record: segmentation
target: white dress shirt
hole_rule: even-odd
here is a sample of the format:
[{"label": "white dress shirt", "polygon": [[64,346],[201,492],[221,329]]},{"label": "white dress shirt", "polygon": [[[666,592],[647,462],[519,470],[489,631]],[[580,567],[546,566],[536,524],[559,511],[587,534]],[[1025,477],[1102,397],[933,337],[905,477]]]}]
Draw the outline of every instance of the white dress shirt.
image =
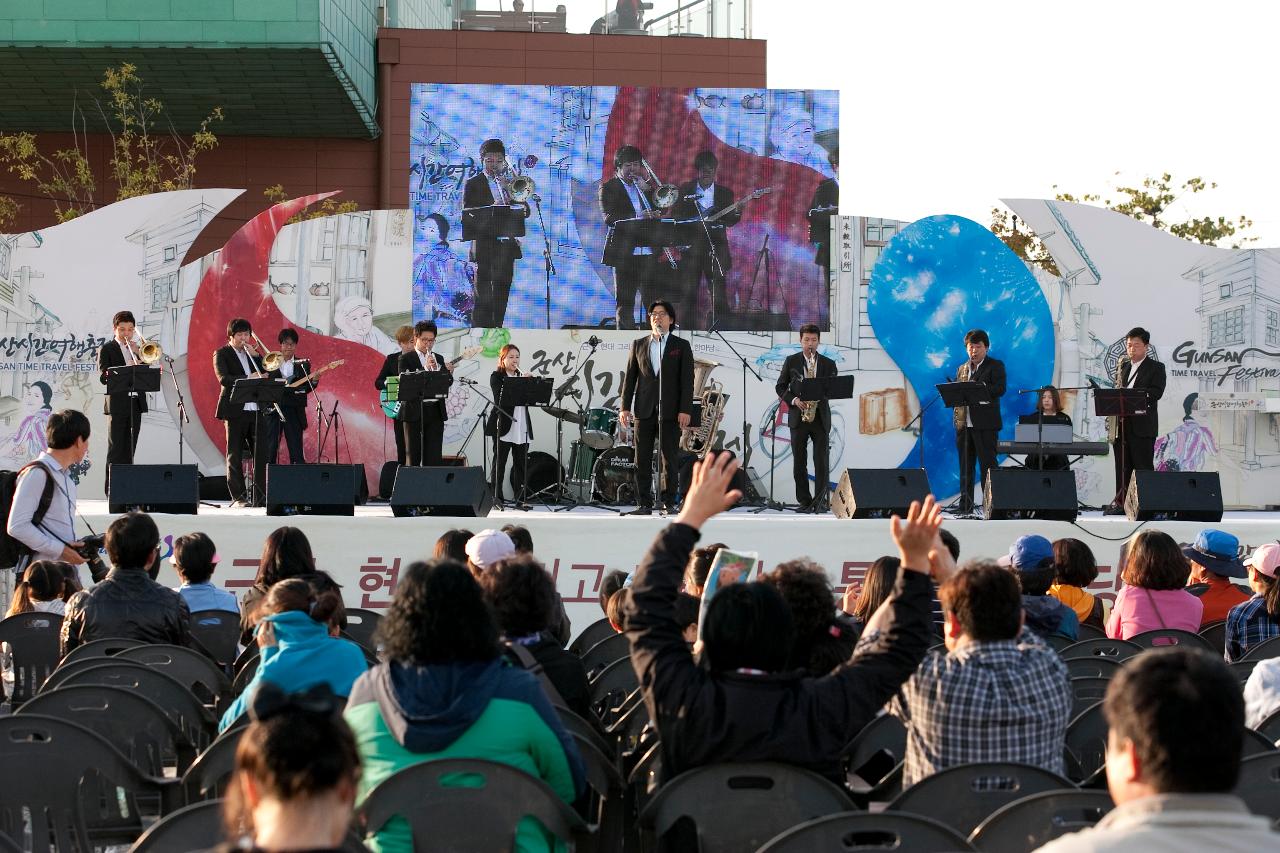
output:
[{"label": "white dress shirt", "polygon": [[662,359],[667,341],[668,335],[652,336],[649,345],[649,355],[653,372],[660,375],[661,369]]},{"label": "white dress shirt", "polygon": [[709,215],[714,205],[714,197],[715,185],[714,182],[704,189],[700,184],[695,184],[696,191],[698,196],[697,202],[704,216]]},{"label": "white dress shirt", "polygon": [[1130,374],[1126,387],[1131,389],[1135,387],[1136,378],[1139,366],[1145,362],[1145,357],[1140,361],[1131,363]]},{"label": "white dress shirt", "polygon": [[[237,350],[233,348],[233,352],[235,352],[244,371],[246,378],[254,373],[255,369],[251,361],[247,355],[243,350]],[[247,412],[256,412],[259,408],[257,403],[246,403],[243,410]]]},{"label": "white dress shirt", "polygon": [[[642,213],[651,209],[646,197],[633,183],[623,181],[623,185],[629,195],[633,208],[638,216]],[[646,246],[636,246],[633,250],[633,255],[649,255],[653,254],[653,248]]]}]

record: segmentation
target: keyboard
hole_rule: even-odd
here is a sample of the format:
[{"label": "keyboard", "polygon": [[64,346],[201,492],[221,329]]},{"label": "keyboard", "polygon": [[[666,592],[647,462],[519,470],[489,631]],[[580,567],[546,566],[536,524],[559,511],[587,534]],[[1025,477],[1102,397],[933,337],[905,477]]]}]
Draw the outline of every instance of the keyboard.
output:
[{"label": "keyboard", "polygon": [[1110,447],[1107,442],[1086,442],[1054,443],[1046,442],[1042,445],[1038,445],[1034,442],[997,442],[997,454],[1019,455],[1041,453],[1046,454],[1076,456],[1103,456],[1108,454]]}]

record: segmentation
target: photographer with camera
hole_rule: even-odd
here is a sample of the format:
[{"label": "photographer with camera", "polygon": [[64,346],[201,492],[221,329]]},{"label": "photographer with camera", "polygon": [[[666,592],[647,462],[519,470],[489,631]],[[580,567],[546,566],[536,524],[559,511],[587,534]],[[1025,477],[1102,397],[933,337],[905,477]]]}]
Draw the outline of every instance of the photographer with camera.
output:
[{"label": "photographer with camera", "polygon": [[190,611],[182,596],[154,581],[159,568],[160,548],[159,531],[153,519],[145,513],[132,512],[114,519],[105,534],[106,551],[113,567],[105,578],[90,590],[78,593],[67,602],[61,634],[61,655],[65,655],[78,646],[98,639],[113,638],[135,639],[143,642],[186,646],[188,642]]}]

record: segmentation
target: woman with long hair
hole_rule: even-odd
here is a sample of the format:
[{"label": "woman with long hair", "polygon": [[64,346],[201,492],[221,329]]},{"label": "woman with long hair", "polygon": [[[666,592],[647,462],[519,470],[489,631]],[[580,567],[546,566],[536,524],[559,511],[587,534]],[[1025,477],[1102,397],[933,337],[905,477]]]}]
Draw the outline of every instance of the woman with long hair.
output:
[{"label": "woman with long hair", "polygon": [[1142,530],[1129,540],[1127,554],[1121,577],[1125,585],[1118,593],[1106,626],[1106,634],[1113,639],[1127,639],[1138,634],[1159,629],[1178,629],[1194,633],[1199,630],[1203,606],[1199,599],[1184,589],[1190,570],[1190,565],[1176,541],[1166,533],[1155,530]]},{"label": "woman with long hair", "polygon": [[503,389],[506,378],[523,376],[519,370],[520,350],[516,345],[509,343],[500,348],[497,368],[491,374],[490,383],[494,405],[490,413],[486,432],[494,438],[493,494],[496,503],[502,504],[503,481],[508,457],[512,459],[514,470],[519,472],[517,479],[522,485],[513,498],[518,505],[525,500],[524,477],[526,470],[528,448],[533,436],[530,417],[527,408],[521,404],[513,406],[504,401]]},{"label": "woman with long hair", "polygon": [[[253,584],[243,595],[240,603],[242,632],[241,645],[247,645],[252,641],[257,607],[272,586],[282,580],[298,577],[308,580],[317,591],[340,590],[340,586],[326,573],[317,569],[314,555],[308,539],[301,529],[289,526],[282,526],[273,531],[265,540],[257,573]],[[345,609],[341,608],[334,619],[340,628],[346,627]]]},{"label": "woman with long hair", "polygon": [[1238,660],[1251,648],[1270,639],[1280,636],[1280,582],[1277,578],[1277,572],[1280,568],[1280,544],[1270,543],[1257,548],[1244,562],[1249,571],[1249,583],[1255,595],[1249,600],[1232,608],[1227,617],[1225,656],[1228,661]]},{"label": "woman with long hair", "polygon": [[891,556],[882,556],[872,563],[867,571],[851,615],[856,628],[861,632],[874,613],[890,595],[896,582],[900,566],[900,558]]},{"label": "woman with long hair", "polygon": [[[1072,425],[1072,420],[1063,410],[1059,391],[1055,386],[1046,385],[1040,391],[1037,397],[1037,411],[1019,417],[1019,424]],[[1026,468],[1036,470],[1069,470],[1070,466],[1068,457],[1060,454],[1047,454],[1043,456],[1033,453],[1026,456],[1024,463]]]}]

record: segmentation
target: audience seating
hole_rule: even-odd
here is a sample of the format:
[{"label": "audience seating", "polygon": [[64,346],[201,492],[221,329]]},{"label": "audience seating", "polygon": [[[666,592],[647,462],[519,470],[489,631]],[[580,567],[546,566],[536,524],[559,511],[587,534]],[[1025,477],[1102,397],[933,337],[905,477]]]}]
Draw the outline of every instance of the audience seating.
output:
[{"label": "audience seating", "polygon": [[1068,779],[1038,767],[1015,763],[973,763],[952,767],[921,780],[905,790],[888,805],[889,810],[915,813],[937,820],[966,836],[998,808],[1032,794],[1074,787]]},{"label": "audience seating", "polygon": [[1092,625],[1084,624],[1079,624],[1077,630],[1077,641],[1081,641],[1093,639],[1107,639],[1105,631]]},{"label": "audience seating", "polygon": [[1072,658],[1065,660],[1069,677],[1073,679],[1080,678],[1094,678],[1109,679],[1120,671],[1121,665],[1116,659],[1096,656]]},{"label": "audience seating", "polygon": [[[15,709],[34,696],[48,676],[58,665],[60,650],[59,646],[62,617],[56,614],[36,612],[26,612],[0,620],[0,642],[8,643],[12,651],[13,688],[10,705]],[[0,688],[0,701],[4,691]]]},{"label": "audience seating", "polygon": [[581,660],[589,678],[593,678],[600,671],[615,662],[630,655],[630,645],[626,634],[615,634],[601,640],[591,647],[581,655]]},{"label": "audience seating", "polygon": [[255,641],[250,641],[233,661],[232,666],[233,677],[239,674],[247,663],[260,655],[260,650]]},{"label": "audience seating", "polygon": [[1256,727],[1256,731],[1263,735],[1274,744],[1280,739],[1280,710],[1277,710],[1264,720]]},{"label": "audience seating", "polygon": [[1105,677],[1072,677],[1069,682],[1073,700],[1070,719],[1074,719],[1094,704],[1100,702],[1104,699],[1110,680]]},{"label": "audience seating", "polygon": [[176,810],[149,828],[130,849],[128,853],[173,853],[177,851],[196,850],[213,847],[226,839],[223,821],[224,801],[216,799],[192,804]]},{"label": "audience seating", "polygon": [[1280,751],[1272,749],[1263,753],[1245,757],[1241,762],[1239,779],[1233,793],[1245,801],[1251,812],[1268,817],[1273,821],[1280,820]]},{"label": "audience seating", "polygon": [[872,814],[861,812],[847,812],[818,818],[802,823],[776,836],[760,848],[758,853],[812,853],[818,851],[898,850],[913,853],[949,853],[953,851],[970,851],[974,849],[965,838],[943,824],[923,816],[906,813],[883,812]]},{"label": "audience seating", "polygon": [[600,641],[617,633],[607,618],[602,618],[587,626],[569,645],[569,651],[580,657],[589,649]]},{"label": "audience seating", "polygon": [[13,840],[5,832],[0,832],[0,853],[25,853],[23,847]]},{"label": "audience seating", "polygon": [[240,614],[224,610],[202,610],[190,614],[189,633],[193,641],[197,643],[200,650],[206,653],[224,669],[229,670],[238,654],[240,631]]},{"label": "audience seating", "polygon": [[968,839],[976,850],[994,853],[1030,853],[1059,836],[1093,826],[1114,807],[1110,794],[1104,791],[1090,791],[1070,789],[1044,792],[1028,796],[1001,807],[980,823]]},{"label": "audience seating", "polygon": [[239,725],[228,729],[212,742],[181,775],[183,787],[188,801],[221,797],[234,770],[236,748],[247,726]]},{"label": "audience seating", "polygon": [[685,818],[692,823],[701,853],[733,853],[755,849],[782,832],[806,820],[850,810],[853,805],[845,791],[815,773],[788,765],[772,763],[735,763],[704,766],[683,773],[662,786],[644,808],[639,817],[640,826],[660,839]]},{"label": "audience seating", "polygon": [[1217,655],[1223,655],[1225,651],[1225,620],[1218,620],[1202,626],[1199,632],[1199,636],[1207,642]]},{"label": "audience seating", "polygon": [[615,661],[599,673],[590,683],[590,701],[605,725],[609,726],[631,707],[631,703],[639,700],[639,682],[629,656]]},{"label": "audience seating", "polygon": [[111,657],[124,649],[143,645],[143,641],[125,638],[106,638],[88,642],[74,648],[60,661],[60,667],[86,658],[103,657]]},{"label": "audience seating", "polygon": [[1280,657],[1280,637],[1275,637],[1270,639],[1249,648],[1242,657],[1243,661],[1256,661]]},{"label": "audience seating", "polygon": [[1093,787],[1098,781],[1104,767],[1109,727],[1104,716],[1102,703],[1098,702],[1073,718],[1068,724],[1065,739],[1065,753],[1067,776],[1075,783],[1085,787]]},{"label": "audience seating", "polygon": [[361,608],[347,608],[345,611],[347,622],[344,633],[364,648],[376,652],[377,646],[375,635],[378,626],[382,617],[380,613],[375,611]]},{"label": "audience seating", "polygon": [[868,802],[887,800],[900,793],[907,735],[905,726],[897,716],[885,713],[876,717],[859,732],[846,752],[848,771],[847,781],[856,803],[864,808]]},{"label": "audience seating", "polygon": [[1162,628],[1141,633],[1131,637],[1128,641],[1145,649],[1169,648],[1182,645],[1212,651],[1212,646],[1207,640],[1196,633],[1170,628]]},{"label": "audience seating", "polygon": [[125,661],[112,657],[92,656],[70,661],[65,660],[50,674],[41,687],[40,692],[49,692],[58,688],[83,671],[112,662],[121,662],[142,668],[146,668],[146,664],[136,661]]},{"label": "audience seating", "polygon": [[239,696],[244,691],[256,672],[261,660],[256,647],[250,647],[255,649],[255,654],[247,659],[243,665],[238,668],[235,674],[232,685],[232,691],[235,696]]},{"label": "audience seating", "polygon": [[627,775],[627,789],[634,806],[635,815],[639,815],[658,790],[659,785],[658,781],[661,777],[661,744],[655,741],[651,745],[638,747],[639,756]]},{"label": "audience seating", "polygon": [[613,745],[608,742],[597,727],[569,709],[561,706],[555,706],[558,715],[566,730],[571,734],[577,734],[592,742],[594,746],[607,755],[613,755],[616,751]]},{"label": "audience seating", "polygon": [[571,734],[583,760],[587,781],[593,793],[587,814],[594,820],[586,847],[595,850],[607,851],[613,849],[613,845],[624,836],[625,816],[624,783],[617,765],[589,739],[578,733]]},{"label": "audience seating", "polygon": [[1229,667],[1239,680],[1242,686],[1247,682],[1254,668],[1260,660],[1257,659],[1249,659],[1230,663]]},{"label": "audience seating", "polygon": [[1274,742],[1261,733],[1253,729],[1243,728],[1242,759],[1256,755],[1272,753],[1276,750]]},{"label": "audience seating", "polygon": [[1045,642],[1049,647],[1059,652],[1076,643],[1078,641],[1058,634],[1052,634],[1050,635],[1039,635],[1041,640]]},{"label": "audience seating", "polygon": [[62,683],[67,684],[104,684],[139,691],[165,710],[183,730],[197,749],[204,749],[211,741],[216,729],[216,722],[210,712],[189,689],[180,682],[159,670],[129,661],[110,660],[76,673]]},{"label": "audience seating", "polygon": [[647,707],[642,694],[637,693],[635,699],[631,700],[625,711],[620,711],[607,729],[608,733],[618,739],[623,748],[627,748],[640,738],[645,728],[651,722]]},{"label": "audience seating", "polygon": [[[440,759],[415,764],[400,770],[375,787],[358,811],[368,834],[378,833],[393,817],[401,817],[410,825],[415,853],[462,850],[511,850],[519,822],[526,817],[534,817],[555,837],[567,843],[586,827],[582,820],[546,783],[506,764],[478,759]],[[459,785],[461,776],[476,777],[480,787]]]},{"label": "audience seating", "polygon": [[233,698],[231,682],[215,663],[203,655],[190,649],[166,644],[153,644],[126,649],[113,656],[117,659],[137,662],[156,668],[187,686],[203,702],[214,707],[218,716],[230,705]]},{"label": "audience seating", "polygon": [[1118,661],[1126,659],[1140,653],[1143,649],[1134,643],[1122,640],[1107,639],[1083,640],[1071,645],[1060,651],[1060,656],[1065,660],[1080,657],[1098,656],[1113,659]]}]

